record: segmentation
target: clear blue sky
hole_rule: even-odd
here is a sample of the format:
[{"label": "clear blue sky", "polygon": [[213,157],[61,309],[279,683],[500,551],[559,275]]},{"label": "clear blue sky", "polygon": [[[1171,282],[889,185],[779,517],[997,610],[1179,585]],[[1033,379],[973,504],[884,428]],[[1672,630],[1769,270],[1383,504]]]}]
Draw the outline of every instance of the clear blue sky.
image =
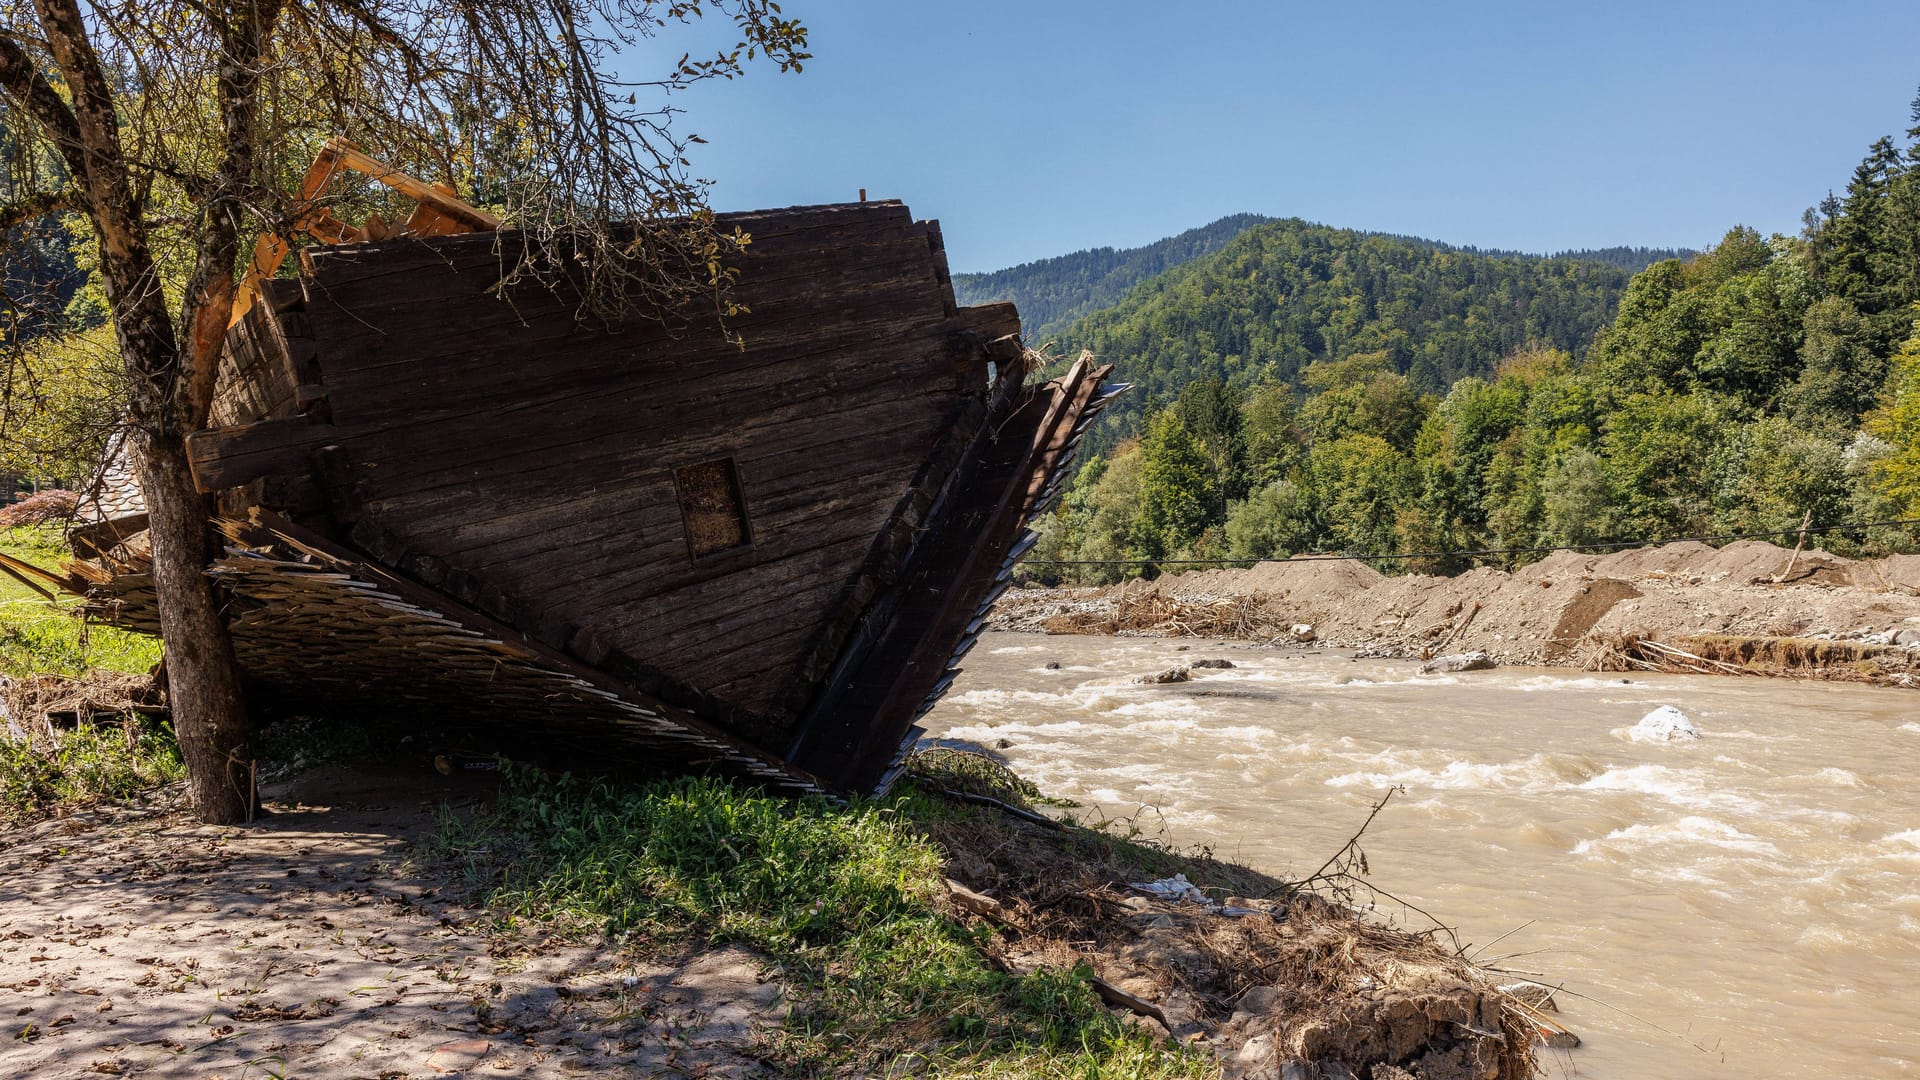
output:
[{"label": "clear blue sky", "polygon": [[[1620,244],[1705,247],[1734,224],[1794,232],[1804,209],[1844,182],[1874,137],[1903,134],[1920,76],[1920,3],[1399,3],[1127,2],[1123,0],[782,0],[810,28],[813,59],[799,76],[757,69],[745,80],[704,85],[680,97],[679,127],[709,139],[693,160],[721,210],[852,200],[860,187],[941,220],[955,271],[987,270],[1087,247],[1140,245],[1234,212],[1249,211],[1482,246],[1537,251]],[[650,43],[674,54],[714,37],[716,26]]]}]

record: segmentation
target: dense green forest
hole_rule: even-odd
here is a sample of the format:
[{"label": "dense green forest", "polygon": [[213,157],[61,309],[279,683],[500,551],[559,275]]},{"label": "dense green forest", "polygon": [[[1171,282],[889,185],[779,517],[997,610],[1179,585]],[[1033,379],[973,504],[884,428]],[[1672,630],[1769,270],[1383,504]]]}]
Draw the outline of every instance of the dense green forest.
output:
[{"label": "dense green forest", "polygon": [[[1166,271],[1217,252],[1248,229],[1276,221],[1262,214],[1236,214],[1137,249],[1102,247],[1036,261],[989,273],[960,273],[952,276],[959,302],[969,305],[1003,300],[1015,302],[1021,312],[1029,340],[1037,344],[1054,341],[1077,319],[1120,302],[1133,288]],[[1694,254],[1684,250],[1618,246],[1560,252],[1550,258],[1603,263],[1632,273],[1660,261]],[[1388,234],[1358,233],[1435,250],[1502,258],[1537,259],[1527,253],[1452,245],[1437,241]]]},{"label": "dense green forest", "polygon": [[1257,214],[1236,214],[1142,247],[1129,249],[1096,248],[1031,262],[993,273],[954,273],[952,281],[961,304],[972,305],[995,301],[1015,301],[1032,342],[1047,342],[1078,317],[1118,302],[1137,285],[1176,266],[1216,252],[1248,228],[1273,219]]},{"label": "dense green forest", "polygon": [[1214,255],[1194,260],[1141,285],[1115,306],[1093,313],[1059,334],[1059,344],[1069,356],[1085,348],[1116,367],[1116,376],[1138,388],[1104,416],[1089,449],[1103,451],[1140,430],[1140,419],[1197,381],[1216,380],[1241,391],[1274,382],[1315,388],[1347,370],[1380,368],[1404,377],[1411,393],[1441,392],[1466,375],[1489,375],[1499,358],[1532,341],[1582,353],[1611,318],[1632,274],[1599,262],[1471,253],[1424,241],[1335,229],[1290,218],[1249,228]]},{"label": "dense green forest", "polygon": [[[1145,283],[1118,306],[1085,318],[1066,334],[1142,385],[1114,424],[1117,446],[1097,442],[1058,512],[1045,522],[1033,569],[1077,580],[1115,580],[1131,567],[1051,565],[1041,560],[1255,558],[1309,551],[1450,551],[1793,529],[1809,514],[1817,525],[1920,517],[1920,341],[1914,323],[1920,292],[1920,101],[1906,147],[1878,140],[1844,189],[1808,213],[1801,235],[1766,237],[1740,226],[1704,255],[1659,261],[1634,276],[1590,261],[1476,256],[1286,221],[1252,228],[1221,251]],[[1906,525],[1827,535],[1826,546],[1858,551],[1912,546],[1920,532]],[[1458,571],[1474,559],[1436,556],[1397,565],[1428,571]]]}]

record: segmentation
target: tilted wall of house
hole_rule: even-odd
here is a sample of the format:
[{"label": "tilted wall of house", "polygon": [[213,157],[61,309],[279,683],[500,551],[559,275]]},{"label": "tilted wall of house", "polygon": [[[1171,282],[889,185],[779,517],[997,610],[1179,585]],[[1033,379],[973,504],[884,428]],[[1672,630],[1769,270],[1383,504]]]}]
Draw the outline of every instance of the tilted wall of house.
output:
[{"label": "tilted wall of house", "polygon": [[955,309],[936,225],[914,222],[903,205],[878,203],[721,217],[751,234],[733,299],[748,310],[726,320],[726,334],[709,320],[682,326],[635,318],[615,327],[580,318],[575,299],[538,284],[494,290],[517,237],[493,234],[317,249],[302,283],[276,282],[232,335],[214,419],[242,441],[281,424],[271,467],[226,498],[230,508],[257,502],[344,538],[433,587],[448,586],[577,655],[622,657],[743,713],[771,744],[820,673],[818,637],[837,611],[859,604],[849,592],[930,453],[987,395],[986,340],[1019,329],[1011,309]]}]

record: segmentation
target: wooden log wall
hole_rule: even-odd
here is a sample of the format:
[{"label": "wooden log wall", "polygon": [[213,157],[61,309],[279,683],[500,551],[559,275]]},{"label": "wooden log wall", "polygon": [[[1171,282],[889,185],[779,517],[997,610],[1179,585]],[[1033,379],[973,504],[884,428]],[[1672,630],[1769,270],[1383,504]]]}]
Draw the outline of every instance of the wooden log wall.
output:
[{"label": "wooden log wall", "polygon": [[290,416],[299,411],[298,391],[303,379],[295,369],[296,351],[289,348],[286,322],[297,336],[302,330],[298,315],[301,293],[298,281],[269,281],[261,284],[263,302],[250,309],[228,332],[216,377],[210,424],[214,426],[244,425],[260,420]]},{"label": "wooden log wall", "polygon": [[[751,234],[735,297],[751,311],[728,322],[734,341],[709,322],[676,327],[639,319],[615,328],[581,323],[572,297],[535,285],[492,296],[512,233],[315,250],[301,296],[279,286],[236,331],[228,418],[270,419],[196,436],[196,467],[208,488],[252,483],[247,500],[299,499],[306,515],[394,564],[439,573],[492,613],[641,667],[777,727],[803,708],[832,656],[822,626],[850,624],[878,544],[902,544],[899,517],[926,511],[914,494],[944,438],[979,412],[986,390],[986,342],[1019,330],[1011,305],[962,310],[955,307],[936,226],[917,222],[896,202],[721,217]],[[749,520],[751,546],[695,559],[674,484],[675,469],[731,458]],[[292,357],[278,368],[251,357],[266,339]]]},{"label": "wooden log wall", "polygon": [[[353,711],[376,721],[445,723],[451,719],[539,744],[539,748],[614,767],[715,771],[798,793],[822,790],[816,779],[671,705],[650,698],[617,679],[531,641],[515,630],[410,582],[315,534],[256,510],[251,521],[219,520],[229,546],[209,571],[226,592],[240,666],[260,677],[248,692],[254,704],[297,712],[331,709]],[[157,631],[157,605],[143,552],[130,561],[92,567],[97,585],[92,613],[121,625]]]}]

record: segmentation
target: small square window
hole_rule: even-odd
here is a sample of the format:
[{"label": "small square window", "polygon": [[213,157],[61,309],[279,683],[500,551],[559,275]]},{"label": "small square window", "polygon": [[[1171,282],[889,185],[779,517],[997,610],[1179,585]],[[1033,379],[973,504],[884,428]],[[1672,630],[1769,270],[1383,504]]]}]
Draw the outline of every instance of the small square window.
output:
[{"label": "small square window", "polygon": [[750,528],[736,466],[730,457],[675,469],[674,476],[691,556],[697,560],[748,547],[751,542]]}]

